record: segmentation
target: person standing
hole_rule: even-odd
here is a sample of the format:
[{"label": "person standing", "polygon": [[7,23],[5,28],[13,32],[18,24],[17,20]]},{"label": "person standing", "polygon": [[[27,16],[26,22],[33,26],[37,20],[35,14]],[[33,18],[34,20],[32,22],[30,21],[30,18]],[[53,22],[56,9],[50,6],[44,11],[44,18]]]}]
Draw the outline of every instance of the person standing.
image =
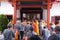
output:
[{"label": "person standing", "polygon": [[49,36],[51,35],[49,30],[45,25],[44,28],[42,31],[43,36],[43,40],[48,40]]},{"label": "person standing", "polygon": [[14,32],[11,28],[14,26],[12,24],[8,24],[7,27],[8,28],[3,31],[4,39],[5,40],[15,40],[13,39],[15,35],[14,36]]},{"label": "person standing", "polygon": [[35,22],[37,21],[33,20],[32,23],[32,25],[34,29],[33,31],[36,32],[36,23]]},{"label": "person standing", "polygon": [[30,21],[28,21],[26,27],[25,26],[26,33],[30,31],[31,24]]},{"label": "person standing", "polygon": [[60,25],[56,25],[55,29],[55,33],[51,35],[48,39],[49,40],[60,40]]},{"label": "person standing", "polygon": [[15,25],[14,23],[15,35],[15,39],[20,40],[20,20],[18,20],[17,20]]},{"label": "person standing", "polygon": [[24,33],[25,29],[25,26],[23,22],[20,24],[20,32],[21,40],[23,40]]},{"label": "person standing", "polygon": [[36,22],[36,32],[39,36],[39,23],[37,19]]}]

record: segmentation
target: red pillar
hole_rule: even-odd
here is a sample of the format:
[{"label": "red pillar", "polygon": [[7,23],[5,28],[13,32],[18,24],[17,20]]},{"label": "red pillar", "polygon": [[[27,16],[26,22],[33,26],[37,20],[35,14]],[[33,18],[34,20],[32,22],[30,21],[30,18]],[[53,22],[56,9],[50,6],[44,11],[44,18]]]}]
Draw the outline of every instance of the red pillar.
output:
[{"label": "red pillar", "polygon": [[47,27],[50,28],[50,10],[51,0],[47,0]]},{"label": "red pillar", "polygon": [[14,23],[16,23],[16,0],[14,0],[13,3],[14,7],[14,11],[13,18]]}]

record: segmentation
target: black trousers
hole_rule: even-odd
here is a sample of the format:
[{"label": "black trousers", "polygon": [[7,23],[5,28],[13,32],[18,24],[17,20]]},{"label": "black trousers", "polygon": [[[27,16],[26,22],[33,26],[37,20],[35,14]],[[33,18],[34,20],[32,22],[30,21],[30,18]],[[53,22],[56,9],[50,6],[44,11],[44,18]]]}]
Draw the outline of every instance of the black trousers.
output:
[{"label": "black trousers", "polygon": [[18,40],[20,40],[20,33],[18,36]]},{"label": "black trousers", "polygon": [[21,39],[22,40],[24,35],[24,31],[20,31]]}]

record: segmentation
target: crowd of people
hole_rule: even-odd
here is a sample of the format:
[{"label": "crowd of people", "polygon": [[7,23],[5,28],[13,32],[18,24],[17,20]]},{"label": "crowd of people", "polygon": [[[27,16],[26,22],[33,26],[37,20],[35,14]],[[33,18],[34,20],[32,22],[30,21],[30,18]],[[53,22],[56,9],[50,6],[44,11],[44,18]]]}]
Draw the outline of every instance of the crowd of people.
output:
[{"label": "crowd of people", "polygon": [[25,18],[25,20],[21,22],[20,20],[17,20],[15,24],[14,24],[11,22],[10,21],[7,25],[7,28],[4,30],[2,34],[4,35],[4,40],[24,40],[24,37],[28,39],[26,40],[60,40],[60,24],[56,24],[56,26],[54,23],[50,23],[50,28],[47,28],[47,22],[44,20],[39,21],[36,19],[32,21],[27,21]]}]

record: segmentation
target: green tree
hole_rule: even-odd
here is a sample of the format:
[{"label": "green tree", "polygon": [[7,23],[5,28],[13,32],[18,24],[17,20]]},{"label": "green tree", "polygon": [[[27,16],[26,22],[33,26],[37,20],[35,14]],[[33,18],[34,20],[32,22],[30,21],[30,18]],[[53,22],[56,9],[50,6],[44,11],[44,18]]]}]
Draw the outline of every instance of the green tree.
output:
[{"label": "green tree", "polygon": [[8,20],[6,16],[2,14],[0,14],[0,31],[4,32],[3,31],[6,27],[7,29]]}]

